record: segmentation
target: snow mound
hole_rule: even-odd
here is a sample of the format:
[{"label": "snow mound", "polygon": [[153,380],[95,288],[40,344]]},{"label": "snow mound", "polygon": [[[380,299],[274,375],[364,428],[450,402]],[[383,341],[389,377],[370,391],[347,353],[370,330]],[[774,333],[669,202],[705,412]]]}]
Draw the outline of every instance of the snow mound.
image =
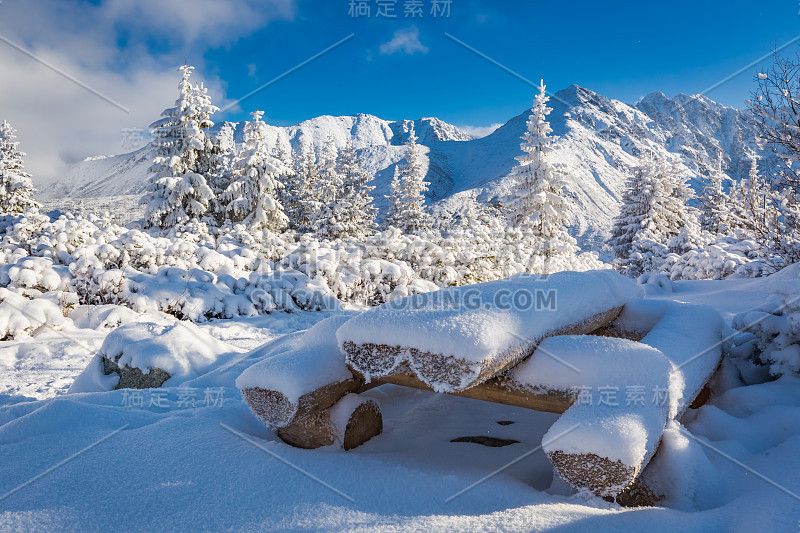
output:
[{"label": "snow mound", "polygon": [[107,336],[99,352],[71,387],[69,392],[94,392],[100,390],[109,390],[117,385],[118,379],[103,372],[103,358],[113,361],[121,368],[137,368],[147,375],[156,368],[170,375],[164,386],[178,385],[182,382],[195,378],[208,372],[227,359],[224,355],[232,355],[237,352],[233,347],[213,337],[190,322],[176,322],[172,324],[160,324],[149,322],[122,325]]}]

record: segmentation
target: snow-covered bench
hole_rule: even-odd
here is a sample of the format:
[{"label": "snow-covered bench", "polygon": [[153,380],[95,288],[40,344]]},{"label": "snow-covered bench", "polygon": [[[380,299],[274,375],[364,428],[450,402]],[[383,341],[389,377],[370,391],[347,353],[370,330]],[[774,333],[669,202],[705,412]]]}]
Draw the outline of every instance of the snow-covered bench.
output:
[{"label": "snow-covered bench", "polygon": [[[390,383],[537,410],[564,413],[543,438],[543,448],[561,477],[573,487],[613,498],[632,485],[656,451],[668,420],[677,418],[696,397],[719,364],[722,320],[709,308],[664,301],[644,301],[636,284],[612,271],[578,273],[565,272],[542,279],[525,276],[416,296],[367,311],[353,318],[335,317],[319,323],[286,349],[246,369],[236,383],[254,414],[290,445],[311,448],[338,443],[349,450],[381,432],[380,408],[373,400],[361,401],[358,393],[375,386]],[[585,390],[616,390],[622,401],[586,402]],[[534,299],[532,305],[514,305],[513,297],[524,292]],[[628,401],[629,387],[638,392],[635,401]]]}]

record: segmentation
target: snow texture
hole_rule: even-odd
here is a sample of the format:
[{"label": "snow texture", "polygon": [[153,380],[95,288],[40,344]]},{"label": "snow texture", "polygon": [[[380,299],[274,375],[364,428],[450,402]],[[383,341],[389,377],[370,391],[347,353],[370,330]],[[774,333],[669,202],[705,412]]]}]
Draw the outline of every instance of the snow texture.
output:
[{"label": "snow texture", "polygon": [[[553,477],[553,467],[542,452],[519,456],[539,446],[557,415],[388,385],[364,393],[381,402],[385,433],[347,454],[332,448],[313,452],[288,447],[255,418],[232,383],[244,368],[263,357],[288,349],[323,313],[284,313],[203,323],[199,329],[231,343],[271,342],[183,385],[196,388],[223,387],[225,401],[220,407],[177,406],[177,388],[167,388],[170,408],[147,407],[134,408],[124,407],[127,391],[63,395],[62,383],[71,381],[99,348],[108,329],[91,329],[86,305],[69,312],[75,326],[63,331],[96,349],[90,351],[56,333],[37,332],[35,345],[27,338],[4,342],[0,354],[0,494],[4,495],[86,447],[94,446],[73,460],[2,499],[0,529],[12,531],[219,530],[416,532],[420,531],[654,531],[796,531],[800,513],[794,494],[800,494],[800,379],[790,374],[760,384],[744,385],[737,378],[716,386],[709,403],[668,426],[658,452],[643,473],[649,486],[666,497],[654,508],[624,509],[597,498],[576,494]],[[718,281],[675,281],[671,293],[647,285],[653,297],[709,304],[729,321],[734,316],[776,300],[765,279],[734,278]],[[500,449],[451,441],[455,437],[481,434],[520,442]],[[354,504],[265,453],[265,448],[355,499]],[[445,499],[491,474],[487,480],[446,503]],[[103,506],[110,494],[117,495],[119,502]],[[771,485],[752,473],[756,471],[782,488]],[[496,473],[498,466],[517,460],[512,466]]]}]

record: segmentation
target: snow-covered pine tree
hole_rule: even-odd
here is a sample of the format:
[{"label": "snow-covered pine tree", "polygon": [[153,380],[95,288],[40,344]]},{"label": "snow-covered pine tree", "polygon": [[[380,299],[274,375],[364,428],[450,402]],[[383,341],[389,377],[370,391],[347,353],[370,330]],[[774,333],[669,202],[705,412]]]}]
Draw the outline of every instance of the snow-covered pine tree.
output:
[{"label": "snow-covered pine tree", "polygon": [[389,205],[384,220],[384,227],[388,229],[392,227],[398,228],[400,224],[400,214],[402,211],[402,188],[400,170],[399,165],[395,166],[392,180],[390,184],[390,194],[384,196],[388,199]]},{"label": "snow-covered pine tree", "polygon": [[630,276],[636,277],[643,273],[657,270],[669,252],[680,254],[695,246],[700,233],[695,211],[686,204],[694,196],[683,178],[684,168],[675,161],[662,159],[654,160],[647,155],[640,160],[640,165],[633,177],[629,180],[621,212],[615,219],[609,244],[613,247],[616,256],[615,267]]},{"label": "snow-covered pine tree", "polygon": [[145,205],[145,224],[149,227],[167,228],[204,217],[214,196],[204,176],[198,172],[197,164],[201,153],[209,149],[210,143],[205,130],[213,125],[209,117],[218,109],[212,105],[205,89],[201,86],[192,87],[190,80],[193,67],[186,65],[180,67],[179,97],[174,106],[162,112],[162,118],[151,125],[157,152],[154,164],[150,169],[152,176],[148,179],[147,192],[141,200]]},{"label": "snow-covered pine tree", "polygon": [[769,192],[759,172],[757,158],[753,154],[748,178],[733,185],[729,197],[731,213],[731,225],[734,232],[741,233],[744,238],[760,238],[768,233],[769,219],[767,215],[767,205]]},{"label": "snow-covered pine tree", "polygon": [[30,208],[35,208],[40,205],[32,199],[35,191],[33,187],[30,174],[24,171],[23,158],[25,154],[17,149],[16,131],[5,119],[0,127],[0,214],[14,214],[21,213]]},{"label": "snow-covered pine tree", "polygon": [[302,216],[301,209],[302,211],[301,203],[303,191],[302,182],[302,174],[300,168],[302,163],[291,146],[289,152],[285,149],[281,140],[280,135],[276,135],[276,139],[271,152],[274,158],[282,163],[285,168],[285,173],[278,178],[282,186],[278,188],[277,197],[288,219],[287,229],[297,229],[297,222]]},{"label": "snow-covered pine tree", "polygon": [[343,192],[343,178],[339,173],[337,167],[337,151],[333,139],[329,137],[322,151],[320,158],[320,175],[316,185],[314,199],[310,201],[317,203],[317,207],[312,216],[312,223],[314,235],[318,238],[331,240],[342,237],[344,231],[343,220],[345,216],[343,207],[340,203],[340,198]]},{"label": "snow-covered pine tree", "polygon": [[300,139],[300,154],[295,160],[294,172],[296,177],[291,179],[294,183],[290,184],[291,189],[291,199],[285,207],[293,228],[300,233],[309,233],[314,231],[313,222],[314,214],[319,210],[319,203],[317,199],[317,187],[320,177],[320,166],[317,161],[312,144]]},{"label": "snow-covered pine tree", "polygon": [[395,198],[397,212],[392,216],[393,224],[391,224],[407,234],[415,234],[430,229],[432,224],[429,216],[425,208],[425,194],[428,189],[429,182],[425,181],[425,176],[421,160],[421,154],[415,133],[413,123],[411,124],[406,144],[405,163],[399,166],[399,190],[393,190],[392,194]]},{"label": "snow-covered pine tree", "polygon": [[702,230],[708,232],[712,235],[726,236],[732,231],[731,223],[730,204],[730,198],[728,193],[724,190],[723,183],[725,176],[722,170],[722,162],[720,159],[716,169],[709,178],[709,184],[703,189],[703,193],[700,199],[700,217],[699,221]]},{"label": "snow-covered pine tree", "polygon": [[278,178],[290,171],[281,161],[271,155],[266,143],[266,124],[260,120],[264,113],[257,110],[251,114],[254,120],[245,125],[243,133],[244,147],[234,162],[231,183],[223,193],[221,198],[226,207],[228,218],[235,223],[243,223],[253,228],[277,231],[287,226],[288,219],[277,196],[281,184]]},{"label": "snow-covered pine tree", "polygon": [[337,160],[336,171],[342,183],[342,188],[338,199],[339,221],[341,228],[339,238],[349,238],[362,239],[374,233],[375,227],[376,208],[372,204],[373,199],[369,194],[375,187],[368,184],[374,177],[364,170],[363,162],[358,155],[351,141],[346,146],[339,154]]},{"label": "snow-covered pine tree", "polygon": [[652,171],[650,161],[643,159],[628,180],[621,201],[620,213],[614,218],[611,233],[611,237],[608,242],[618,259],[623,260],[628,258],[631,254],[633,244],[639,234],[646,225],[646,218],[650,209],[650,194],[648,173]]},{"label": "snow-covered pine tree", "polygon": [[545,258],[574,255],[578,250],[575,239],[570,236],[566,227],[566,221],[571,208],[571,203],[565,195],[563,176],[547,156],[552,152],[553,138],[547,136],[553,131],[545,117],[553,110],[547,106],[548,98],[543,80],[540,84],[520,147],[524,153],[517,157],[518,164],[511,174],[514,181],[513,189],[506,203],[513,227],[530,230],[540,241],[537,252]]},{"label": "snow-covered pine tree", "polygon": [[226,121],[215,135],[211,139],[211,149],[198,154],[198,172],[206,177],[207,183],[215,195],[209,207],[218,224],[224,223],[226,207],[220,200],[222,193],[230,184],[232,169],[232,165],[236,152],[236,147],[234,138],[236,123]]},{"label": "snow-covered pine tree", "polygon": [[283,145],[281,141],[280,135],[276,135],[276,139],[271,152],[272,156],[281,162],[286,167],[291,167],[294,165],[293,156],[287,152]]},{"label": "snow-covered pine tree", "polygon": [[299,222],[302,217],[302,205],[301,203],[303,191],[302,172],[302,164],[301,157],[292,149],[288,159],[292,164],[287,166],[287,173],[281,179],[283,186],[279,190],[278,198],[283,206],[288,219],[288,229],[296,230]]}]

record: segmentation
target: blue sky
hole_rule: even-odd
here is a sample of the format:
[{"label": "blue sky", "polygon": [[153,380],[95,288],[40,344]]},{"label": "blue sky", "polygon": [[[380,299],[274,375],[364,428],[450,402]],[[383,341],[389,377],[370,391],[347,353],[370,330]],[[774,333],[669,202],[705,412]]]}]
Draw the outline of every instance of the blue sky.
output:
[{"label": "blue sky", "polygon": [[[526,108],[533,94],[532,88],[444,36],[447,32],[532,81],[543,77],[550,89],[557,90],[575,83],[629,103],[654,90],[671,96],[681,92],[699,93],[778,46],[800,35],[799,5],[792,2],[636,2],[559,2],[452,0],[450,18],[430,17],[431,0],[423,0],[423,18],[404,18],[404,0],[396,0],[397,19],[376,18],[377,0],[371,0],[371,18],[350,18],[348,0],[300,0],[293,21],[277,21],[243,39],[205,53],[208,69],[226,81],[231,99],[255,88],[353,32],[355,38],[245,102],[243,108],[258,104],[274,123],[289,124],[321,114],[369,113],[390,119],[435,116],[460,125],[484,126],[505,121]],[[752,88],[757,66],[707,94],[712,99],[740,108]],[[392,54],[381,53],[381,44],[389,42],[397,31],[416,31],[423,49],[399,50]]]},{"label": "blue sky", "polygon": [[[446,32],[536,83],[541,77],[554,92],[575,83],[630,104],[654,90],[668,94],[699,93],[800,34],[800,6],[795,0],[710,2],[678,0],[668,3],[634,1],[557,3],[514,0],[451,0],[449,17],[430,15],[432,0],[421,0],[423,17],[405,18],[406,5],[416,0],[395,0],[396,19],[377,18],[378,4],[393,0],[368,0],[371,17],[350,17],[350,0],[4,0],[0,5],[0,117],[15,124],[33,174],[55,175],[63,165],[93,155],[122,153],[121,131],[145,127],[176,99],[177,67],[187,59],[222,108],[351,34],[350,40],[264,90],[216,120],[243,120],[257,104],[271,124],[287,125],[324,114],[338,115],[369,113],[391,120],[432,116],[474,130],[505,122],[530,106],[535,89],[448,38]],[[741,108],[753,87],[753,76],[770,65],[767,59],[709,93],[708,97]],[[796,43],[784,53],[800,51]]]}]

